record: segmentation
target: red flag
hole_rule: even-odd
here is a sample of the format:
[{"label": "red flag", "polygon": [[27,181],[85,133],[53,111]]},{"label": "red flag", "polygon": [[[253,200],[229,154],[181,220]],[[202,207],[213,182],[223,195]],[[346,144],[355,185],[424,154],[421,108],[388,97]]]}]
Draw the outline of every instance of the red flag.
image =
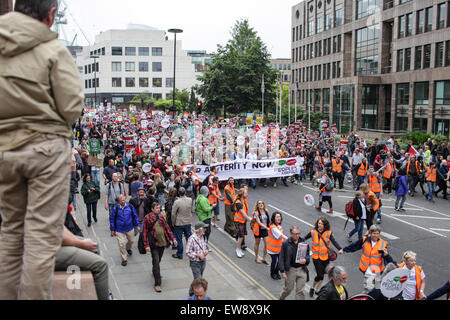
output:
[{"label": "red flag", "polygon": [[414,155],[418,153],[416,149],[412,146],[411,147],[408,152],[409,154]]},{"label": "red flag", "polygon": [[140,143],[140,139],[139,139],[137,144],[137,148],[135,150],[135,155],[138,156],[144,153],[141,147]]},{"label": "red flag", "polygon": [[389,152],[389,150],[386,144],[385,147],[385,151],[388,152]]},{"label": "red flag", "polygon": [[259,125],[257,124],[255,127],[255,131],[256,133],[260,131],[261,131],[261,129]]}]

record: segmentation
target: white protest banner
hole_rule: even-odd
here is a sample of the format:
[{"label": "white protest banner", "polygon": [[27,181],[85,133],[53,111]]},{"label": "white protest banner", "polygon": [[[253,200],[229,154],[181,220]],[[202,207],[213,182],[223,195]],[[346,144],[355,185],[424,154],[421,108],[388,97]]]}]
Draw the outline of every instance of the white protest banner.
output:
[{"label": "white protest banner", "polygon": [[217,175],[220,181],[224,181],[231,177],[235,179],[253,179],[279,177],[288,177],[299,173],[299,164],[295,158],[283,158],[285,159],[263,160],[249,160],[233,161],[211,164],[211,166],[201,165],[196,165],[197,173],[198,177],[202,180],[210,174],[210,168],[213,166],[217,167],[219,171]]},{"label": "white protest banner", "polygon": [[402,292],[404,286],[408,278],[410,271],[402,268],[397,268],[387,274],[382,280],[380,288],[383,295],[387,298],[391,298],[395,297]]}]

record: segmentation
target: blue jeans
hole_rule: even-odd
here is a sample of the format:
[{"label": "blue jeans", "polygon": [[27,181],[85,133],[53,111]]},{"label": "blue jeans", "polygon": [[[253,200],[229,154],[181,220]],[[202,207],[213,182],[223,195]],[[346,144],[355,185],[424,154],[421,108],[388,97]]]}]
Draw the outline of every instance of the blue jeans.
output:
[{"label": "blue jeans", "polygon": [[359,190],[361,185],[364,184],[365,177],[363,176],[359,176],[358,174],[357,179],[357,190]]},{"label": "blue jeans", "polygon": [[355,219],[354,223],[355,221],[355,226],[353,230],[349,232],[349,237],[353,236],[357,231],[358,233],[358,238],[360,241],[363,237],[364,224],[364,220],[361,219],[357,221]]},{"label": "blue jeans", "polygon": [[192,233],[191,232],[191,226],[190,224],[188,225],[178,226],[174,226],[175,236],[178,245],[177,248],[177,256],[181,258],[183,257],[183,243],[182,239],[183,233],[187,242]]},{"label": "blue jeans", "polygon": [[271,266],[270,268],[271,274],[279,274],[279,267],[278,262],[280,254],[270,254],[269,252],[269,254],[271,257]]},{"label": "blue jeans", "polygon": [[[192,261],[191,259],[190,263],[190,267],[192,271],[194,279],[194,280],[198,278],[202,278],[206,265],[206,261]],[[191,296],[194,294],[193,289],[191,286],[189,289],[189,296]]]},{"label": "blue jeans", "polygon": [[425,194],[429,197],[428,198],[430,201],[433,200],[433,195],[435,191],[436,187],[436,182],[427,182],[428,190],[427,194]]},{"label": "blue jeans", "polygon": [[249,179],[249,186],[251,187],[255,187],[256,185],[256,179]]},{"label": "blue jeans", "polygon": [[100,170],[91,170],[91,173],[93,181],[97,184],[100,185]]}]

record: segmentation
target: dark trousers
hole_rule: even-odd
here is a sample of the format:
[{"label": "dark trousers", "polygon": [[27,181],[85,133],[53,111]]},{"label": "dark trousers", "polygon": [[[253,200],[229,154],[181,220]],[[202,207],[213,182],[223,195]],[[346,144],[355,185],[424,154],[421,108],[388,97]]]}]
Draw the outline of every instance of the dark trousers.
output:
[{"label": "dark trousers", "polygon": [[317,281],[322,281],[324,278],[326,268],[328,265],[330,261],[328,260],[322,261],[324,260],[317,259],[313,259],[313,263],[316,271],[316,276],[314,279],[314,281],[319,282]]},{"label": "dark trousers", "polygon": [[333,208],[331,197],[332,196],[321,196],[319,202],[319,207],[322,207],[323,202],[328,202],[330,210],[331,209]]},{"label": "dark trousers", "polygon": [[386,179],[387,178],[383,178],[385,179],[385,184],[383,185],[383,189],[387,189],[389,194],[390,193],[392,192],[392,178]]},{"label": "dark trousers", "polygon": [[367,214],[366,225],[368,230],[369,230],[371,225],[373,225],[373,219],[375,215],[375,212],[371,209],[369,210],[367,210]]},{"label": "dark trousers", "polygon": [[186,241],[188,240],[192,233],[191,230],[191,226],[190,224],[188,225],[178,226],[174,226],[175,233],[175,237],[177,241],[178,246],[177,247],[177,256],[181,258],[183,257],[183,238],[182,240],[183,234],[184,234]]},{"label": "dark trousers", "polygon": [[269,252],[269,254],[271,257],[271,265],[270,270],[272,275],[275,274],[279,274],[279,254],[270,254]]},{"label": "dark trousers", "polygon": [[411,195],[414,195],[416,191],[415,190],[416,187],[419,181],[419,179],[418,175],[409,175],[408,178],[408,185]]},{"label": "dark trousers", "polygon": [[208,225],[208,226],[205,231],[204,237],[205,237],[207,243],[209,241],[209,237],[211,233],[211,218],[209,219],[207,219],[203,221],[202,222]]},{"label": "dark trousers", "polygon": [[[191,259],[190,263],[190,267],[192,271],[194,279],[194,280],[198,278],[202,278],[203,276],[204,271],[206,267],[206,261],[192,261]],[[192,286],[190,286],[189,291],[189,296],[191,296],[194,294]]]},{"label": "dark trousers", "polygon": [[339,173],[333,172],[334,184],[335,189],[336,187],[336,181],[340,182],[339,183],[339,189],[343,189],[343,186],[344,176],[343,172]]},{"label": "dark trousers", "polygon": [[440,192],[441,192],[442,190],[444,199],[447,199],[447,181],[443,180],[439,180],[438,183],[438,190],[435,191],[436,195]]},{"label": "dark trousers", "polygon": [[160,264],[165,248],[164,247],[154,247],[156,248],[151,248],[152,262],[152,271],[155,281],[155,286],[161,286]]},{"label": "dark trousers", "polygon": [[87,212],[87,218],[89,225],[91,222],[91,212],[93,217],[95,221],[97,218],[97,202],[93,202],[95,203],[86,204]]}]

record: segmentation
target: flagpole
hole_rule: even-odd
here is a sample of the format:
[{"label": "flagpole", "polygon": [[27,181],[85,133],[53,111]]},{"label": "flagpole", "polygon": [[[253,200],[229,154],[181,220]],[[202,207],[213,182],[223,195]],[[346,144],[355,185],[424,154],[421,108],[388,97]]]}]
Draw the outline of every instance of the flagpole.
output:
[{"label": "flagpole", "polygon": [[278,100],[279,96],[278,85],[278,80],[277,78],[276,91],[276,108],[275,106],[276,112],[276,123],[278,123]]},{"label": "flagpole", "polygon": [[295,123],[297,120],[297,95],[298,83],[297,81],[296,86],[294,94],[294,98],[295,112]]},{"label": "flagpole", "polygon": [[281,80],[280,83],[280,97],[279,104],[280,112],[279,110],[280,122],[280,126],[282,126],[282,92],[283,86]]},{"label": "flagpole", "polygon": [[289,83],[289,92],[288,107],[288,126],[289,126],[291,122],[290,119],[290,113],[291,97],[291,83]]},{"label": "flagpole", "polygon": [[262,123],[264,126],[264,94],[265,90],[264,77],[264,73],[262,76],[262,84],[261,88],[262,96]]}]

